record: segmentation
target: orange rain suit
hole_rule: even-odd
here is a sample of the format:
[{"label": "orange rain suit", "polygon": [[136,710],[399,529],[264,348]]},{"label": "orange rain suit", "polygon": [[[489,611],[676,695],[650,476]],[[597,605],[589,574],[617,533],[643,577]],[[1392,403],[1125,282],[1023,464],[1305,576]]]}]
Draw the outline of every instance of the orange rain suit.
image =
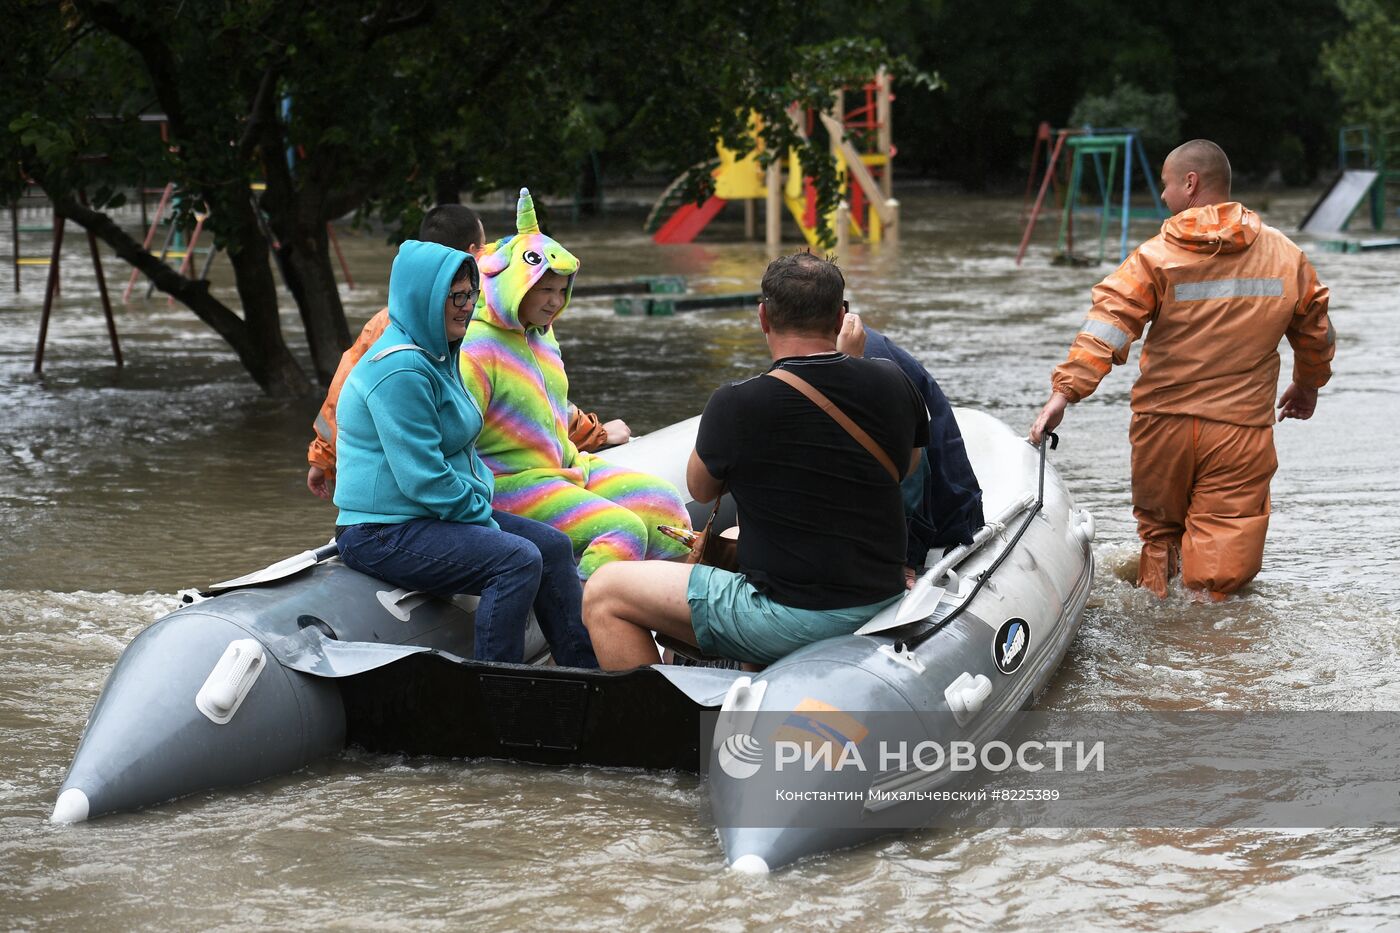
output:
[{"label": "orange rain suit", "polygon": [[1260,571],[1270,508],[1269,483],[1277,465],[1271,432],[1280,363],[1278,344],[1285,335],[1294,351],[1293,382],[1304,388],[1320,388],[1330,379],[1335,337],[1327,314],[1328,293],[1299,247],[1236,201],[1188,209],[1166,220],[1159,235],[1144,243],[1092,291],[1093,303],[1065,361],[1052,373],[1053,390],[1075,403],[1093,392],[1113,365],[1126,362],[1131,344],[1147,330],[1140,358],[1141,373],[1132,391],[1132,484],[1134,511],[1143,543],[1138,584],[1164,597],[1168,579],[1180,569],[1186,587],[1207,590],[1217,598],[1241,588]]},{"label": "orange rain suit", "polygon": [[[315,436],[308,446],[308,463],[324,470],[328,484],[334,482],[335,472],[336,406],[344,384],[354,366],[382,334],[389,324],[389,316],[387,306],[370,318],[351,347],[344,352],[335,373],[326,398],[313,425]],[[580,451],[594,451],[606,444],[606,430],[596,414],[584,412],[571,406],[569,429],[570,439]]]}]

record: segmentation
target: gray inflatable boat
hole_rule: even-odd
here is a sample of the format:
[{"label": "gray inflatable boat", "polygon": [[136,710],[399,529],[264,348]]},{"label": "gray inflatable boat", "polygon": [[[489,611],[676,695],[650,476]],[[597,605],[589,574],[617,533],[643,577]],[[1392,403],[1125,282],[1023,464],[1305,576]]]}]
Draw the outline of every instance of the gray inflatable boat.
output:
[{"label": "gray inflatable boat", "polygon": [[[143,807],[208,789],[243,785],[294,770],[353,745],[373,752],[510,759],[547,765],[586,765],[705,771],[716,817],[746,812],[744,796],[759,790],[720,766],[735,747],[718,740],[758,714],[807,708],[818,697],[823,709],[924,714],[930,740],[1000,735],[1046,686],[1075,635],[1092,580],[1094,525],[1038,451],[989,415],[958,409],[958,420],[991,520],[971,545],[934,559],[910,595],[857,632],[808,646],[754,674],[707,667],[659,665],[623,673],[556,668],[532,619],[523,665],[472,661],[474,597],[445,600],[394,588],[344,567],[329,544],[220,585],[181,594],[182,606],[139,633],[120,657],[95,705],[51,816],[59,824]],[[716,827],[730,866],[764,872],[810,854],[850,846],[890,830],[855,806],[838,829],[804,818],[764,827],[747,818]],[[695,417],[608,452],[610,460],[663,476],[684,490],[684,468],[699,423]],[[866,784],[888,784],[892,776],[874,773]],[[846,787],[851,777],[843,772],[827,778]],[[691,504],[698,519],[709,514],[703,504]],[[440,716],[449,707],[471,715]]]}]

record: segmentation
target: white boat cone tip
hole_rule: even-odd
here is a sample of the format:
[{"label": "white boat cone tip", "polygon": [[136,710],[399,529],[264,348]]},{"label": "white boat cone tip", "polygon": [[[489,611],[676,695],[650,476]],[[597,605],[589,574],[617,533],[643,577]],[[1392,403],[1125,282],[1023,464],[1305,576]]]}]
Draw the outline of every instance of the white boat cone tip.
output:
[{"label": "white boat cone tip", "polygon": [[52,824],[69,824],[87,820],[89,813],[89,801],[87,795],[80,788],[69,788],[60,794],[50,819]]},{"label": "white boat cone tip", "polygon": [[739,857],[729,865],[732,870],[743,874],[756,875],[764,875],[769,873],[769,867],[766,861],[759,855],[750,853]]}]

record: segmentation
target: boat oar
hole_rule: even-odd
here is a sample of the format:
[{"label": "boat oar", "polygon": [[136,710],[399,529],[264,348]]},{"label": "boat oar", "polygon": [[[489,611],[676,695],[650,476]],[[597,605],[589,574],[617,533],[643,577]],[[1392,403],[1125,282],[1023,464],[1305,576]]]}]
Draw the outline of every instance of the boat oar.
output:
[{"label": "boat oar", "polygon": [[286,578],[298,573],[337,555],[338,551],[336,544],[334,540],[327,544],[315,549],[305,551],[272,564],[262,569],[225,582],[213,584],[199,595],[207,596],[238,588],[267,583]]},{"label": "boat oar", "polygon": [[[945,592],[945,588],[934,584],[946,576],[951,569],[1002,531],[1018,514],[1030,508],[1031,513],[1002,553],[982,575],[971,593],[943,621],[950,621],[968,604],[1011,551],[1043,504],[1046,450],[1057,448],[1058,436],[1047,431],[1039,446],[1039,466],[1038,489],[1036,495],[1027,494],[1007,507],[994,521],[988,523],[974,535],[972,543],[960,546],[946,555],[920,578],[903,599],[878,613],[855,633],[859,635],[875,634],[929,618],[936,610]],[[928,632],[910,641],[909,648],[923,642],[932,632]]]},{"label": "boat oar", "polygon": [[894,651],[907,654],[927,641],[945,626],[962,614],[1011,553],[1044,505],[1044,487],[1047,451],[1058,447],[1058,435],[1046,430],[1038,446],[1039,458],[1038,487],[1036,496],[1024,520],[1011,539],[986,570],[981,573],[971,591],[956,608],[919,634],[908,639],[894,642]]}]

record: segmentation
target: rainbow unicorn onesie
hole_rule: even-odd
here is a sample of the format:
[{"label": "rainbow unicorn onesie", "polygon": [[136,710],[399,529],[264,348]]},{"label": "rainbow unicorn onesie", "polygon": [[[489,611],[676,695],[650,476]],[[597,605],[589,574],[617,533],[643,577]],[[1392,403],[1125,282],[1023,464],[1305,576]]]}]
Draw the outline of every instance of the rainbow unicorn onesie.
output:
[{"label": "rainbow unicorn onesie", "polygon": [[[567,307],[580,261],[554,240],[540,232],[528,188],[521,190],[517,211],[517,233],[488,245],[477,261],[483,278],[481,295],[461,347],[460,366],[465,385],[484,413],[484,425],[477,442],[477,452],[496,477],[494,507],[548,524],[566,533],[573,542],[581,577],[587,579],[601,565],[616,560],[674,558],[687,550],[655,529],[658,523],[689,528],[688,514],[676,488],[661,478],[616,466],[588,453],[580,452],[568,436],[568,382],[553,324]],[[518,318],[521,301],[548,269],[567,278],[564,305],[547,326],[527,326]]]}]

